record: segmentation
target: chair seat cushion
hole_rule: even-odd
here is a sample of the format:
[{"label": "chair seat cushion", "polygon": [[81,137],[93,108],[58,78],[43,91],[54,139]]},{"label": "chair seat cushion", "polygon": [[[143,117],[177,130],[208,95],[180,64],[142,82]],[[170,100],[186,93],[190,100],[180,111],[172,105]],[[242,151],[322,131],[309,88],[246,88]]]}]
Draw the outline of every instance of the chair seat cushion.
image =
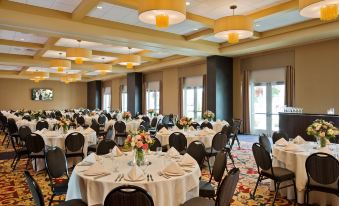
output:
[{"label": "chair seat cushion", "polygon": [[215,202],[213,200],[207,199],[200,197],[196,197],[194,198],[193,198],[187,201],[183,204],[181,205],[184,206],[215,206]]},{"label": "chair seat cushion", "polygon": [[69,200],[58,206],[87,206],[87,204],[80,199],[72,199],[74,200]]},{"label": "chair seat cushion", "polygon": [[97,144],[91,144],[93,145],[89,145],[87,149],[89,153],[91,151],[92,152],[96,152],[97,146]]},{"label": "chair seat cushion", "polygon": [[285,168],[277,167],[273,167],[273,169],[274,177],[271,170],[272,169],[266,170],[262,170],[261,173],[265,176],[269,177],[269,178],[281,181],[289,180],[294,178],[295,176],[293,172]]},{"label": "chair seat cushion", "polygon": [[207,197],[211,198],[215,197],[215,190],[210,182],[202,181],[200,181],[199,184],[199,196],[202,197]]},{"label": "chair seat cushion", "polygon": [[61,182],[54,183],[53,187],[54,189],[54,193],[59,194],[65,194],[67,193],[68,185],[68,180],[63,180],[65,181],[59,181]]}]

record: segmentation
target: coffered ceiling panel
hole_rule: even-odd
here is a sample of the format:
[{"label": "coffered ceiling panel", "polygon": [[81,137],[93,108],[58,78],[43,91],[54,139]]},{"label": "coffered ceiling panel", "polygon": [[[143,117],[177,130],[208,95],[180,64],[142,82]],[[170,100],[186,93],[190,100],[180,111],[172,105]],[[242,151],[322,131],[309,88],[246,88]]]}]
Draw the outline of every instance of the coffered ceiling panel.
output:
[{"label": "coffered ceiling panel", "polygon": [[0,45],[0,53],[14,54],[21,55],[26,55],[33,56],[35,54],[37,50],[35,49],[20,47],[10,46]]},{"label": "coffered ceiling panel", "polygon": [[158,58],[160,59],[169,57],[175,55],[174,53],[164,52],[154,52],[146,54],[145,55],[145,56],[154,58]]},{"label": "coffered ceiling panel", "polygon": [[[65,59],[66,57],[66,52],[62,51],[48,50],[43,55],[43,57],[50,58],[58,58]],[[97,55],[92,55],[91,61],[96,62],[104,63],[108,63],[113,61],[117,59],[116,57],[101,56]]]},{"label": "coffered ceiling panel", "polygon": [[35,6],[47,8],[57,10],[71,13],[77,7],[81,1],[82,0],[10,0],[12,1],[20,3],[27,4]]},{"label": "coffered ceiling panel", "polygon": [[15,71],[19,71],[23,68],[20,66],[16,66],[4,65],[0,65],[0,70]]},{"label": "coffered ceiling panel", "polygon": [[70,74],[74,74],[82,72],[79,70],[67,70],[63,72],[58,72],[57,69],[53,69],[42,67],[29,67],[26,71],[32,72],[36,71],[40,71],[52,73],[57,73]]},{"label": "coffered ceiling panel", "polygon": [[6,30],[0,30],[0,39],[4,39],[9,40],[26,42],[37,43],[43,44],[44,43],[47,41],[47,37],[37,36],[38,35],[24,33],[12,31]]}]

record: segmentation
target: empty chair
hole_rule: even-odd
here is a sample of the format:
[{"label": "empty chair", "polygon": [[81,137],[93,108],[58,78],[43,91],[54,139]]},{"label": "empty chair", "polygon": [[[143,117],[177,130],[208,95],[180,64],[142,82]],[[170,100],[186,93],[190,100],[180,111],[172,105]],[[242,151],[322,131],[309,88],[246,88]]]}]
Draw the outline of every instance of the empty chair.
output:
[{"label": "empty chair", "polygon": [[156,151],[156,150],[158,147],[162,147],[161,144],[160,140],[157,138],[155,137],[151,139],[153,139],[153,143],[154,144],[150,145],[149,149],[152,151]]},{"label": "empty chair", "polygon": [[149,131],[151,135],[155,134],[156,132],[156,130],[158,122],[158,118],[157,117],[153,117],[150,123],[150,126],[148,131]]},{"label": "empty chair", "polygon": [[24,125],[20,127],[18,132],[20,139],[22,145],[24,145],[24,144],[26,140],[28,135],[32,133],[30,128],[27,126]]},{"label": "empty chair", "polygon": [[31,121],[31,116],[27,115],[25,115],[21,118],[24,120]]},{"label": "empty chair", "polygon": [[49,125],[47,121],[42,120],[42,121],[37,122],[36,126],[36,130],[40,130],[39,131],[43,129],[48,129],[49,127]]},{"label": "empty chair", "polygon": [[213,186],[211,182],[213,177],[215,182],[217,182],[219,187],[219,185],[222,179],[226,166],[226,161],[227,155],[225,151],[221,151],[216,154],[215,161],[213,167],[213,169],[211,173],[210,178],[208,182],[204,181],[201,180],[199,184],[199,196],[202,197],[214,198],[216,194]]},{"label": "empty chair", "polygon": [[273,132],[272,136],[272,140],[273,144],[281,138],[283,138],[287,141],[289,141],[288,137],[286,133],[282,132],[278,131],[280,132]]},{"label": "empty chair", "polygon": [[116,145],[116,144],[113,140],[109,140],[103,139],[105,140],[100,141],[97,147],[96,152],[97,155],[104,155],[109,153],[111,149],[113,149]]},{"label": "empty chair", "polygon": [[265,134],[261,134],[260,136],[259,134],[259,144],[260,144],[264,147],[267,152],[271,153],[272,151],[271,144],[268,138]]},{"label": "empty chair", "polygon": [[34,161],[34,169],[37,170],[37,164],[36,160],[45,158],[45,143],[43,139],[40,135],[35,133],[32,133],[28,135],[26,139],[26,146],[28,154],[28,158],[26,166],[26,170],[31,159],[35,160]]},{"label": "empty chair", "polygon": [[203,143],[197,140],[190,143],[187,149],[187,153],[195,159],[200,167],[201,169],[203,164],[205,156],[205,147]]},{"label": "empty chair", "polygon": [[103,127],[101,126],[100,125],[95,119],[92,119],[91,127],[95,132],[96,130],[96,133],[98,137],[103,136],[107,135],[106,134],[106,132],[104,130],[104,124]]},{"label": "empty chair", "polygon": [[[275,195],[272,204],[272,206],[274,206],[275,201],[278,194],[279,189],[287,187],[292,186],[294,187],[295,199],[295,205],[297,201],[297,194],[295,180],[295,174],[291,171],[285,168],[277,167],[273,167],[272,164],[272,160],[269,152],[263,146],[258,143],[254,143],[252,147],[252,149],[255,161],[257,165],[257,169],[259,176],[255,187],[252,195],[250,196],[254,199],[255,198],[255,194],[258,184],[263,180],[268,178],[273,180],[274,181],[275,191]],[[292,185],[288,185],[280,188],[280,184],[286,181],[292,181],[293,183]]]},{"label": "empty chair", "polygon": [[203,129],[206,127],[210,129],[213,129],[213,127],[211,123],[206,121],[205,121],[201,123],[200,128]]},{"label": "empty chair", "polygon": [[108,121],[112,120],[112,117],[110,113],[105,113],[105,115]]},{"label": "empty chair", "polygon": [[144,131],[148,132],[149,126],[150,128],[150,123],[146,121],[142,121],[140,124],[140,126],[144,127],[143,128],[143,132]]},{"label": "empty chair", "polygon": [[147,116],[142,116],[142,120],[148,123],[149,125],[150,123],[150,118]]},{"label": "empty chair", "polygon": [[[107,131],[105,138],[105,140],[113,140],[113,127],[114,126],[110,125]],[[91,152],[97,152],[97,150],[98,144],[91,144],[93,145],[89,145],[87,149],[87,154],[89,154]]]},{"label": "empty chair", "polygon": [[173,132],[169,137],[169,145],[170,147],[174,147],[180,154],[182,154],[186,153],[187,144],[187,140],[185,136],[185,135],[180,132]]},{"label": "empty chair", "polygon": [[[25,179],[29,187],[29,189],[32,194],[33,200],[35,205],[38,206],[45,206],[43,194],[40,187],[33,177],[32,177],[28,171],[24,171],[24,173]],[[81,200],[79,199],[75,199],[67,201],[60,205],[58,206],[84,206],[88,205]]]},{"label": "empty chair", "polygon": [[[19,137],[17,124],[16,123],[14,119],[10,118],[9,117],[7,126],[8,128],[8,135],[11,137],[19,138],[17,137]],[[9,143],[8,141],[7,148]]]},{"label": "empty chair", "polygon": [[120,147],[121,145],[122,147],[125,138],[127,137],[126,126],[126,124],[122,121],[117,121],[114,125],[115,134],[115,138],[118,139],[119,139],[120,137],[121,141],[116,141]]},{"label": "empty chair", "polygon": [[80,126],[84,127],[85,123],[85,120],[83,116],[78,116],[76,119],[77,124]]},{"label": "empty chair", "polygon": [[232,127],[231,127],[232,129],[230,137],[231,141],[232,139],[231,145],[231,149],[233,146],[235,141],[237,141],[238,147],[240,147],[240,142],[238,138],[238,134],[242,123],[242,120],[238,119],[233,119],[232,122]]},{"label": "empty chair", "polygon": [[154,203],[152,198],[147,192],[147,191],[137,186],[131,185],[123,185],[113,189],[106,197],[104,202],[104,206],[122,205],[125,206],[154,206]]},{"label": "empty chair", "polygon": [[156,130],[158,131],[162,129],[164,126],[167,130],[169,128],[165,125],[161,123],[160,122],[157,126],[157,129]]},{"label": "empty chair", "polygon": [[84,137],[81,133],[75,132],[72,133],[68,135],[67,136],[65,140],[65,152],[66,158],[75,157],[81,157],[83,160],[84,156],[83,150],[85,138]]},{"label": "empty chair", "polygon": [[194,129],[196,129],[200,128],[200,124],[197,122],[192,122],[191,125]]},{"label": "empty chair", "polygon": [[212,140],[212,144],[210,148],[206,148],[206,159],[208,163],[210,174],[211,172],[211,167],[209,162],[209,158],[210,158],[217,155],[216,154],[225,148],[227,141],[227,135],[223,133],[219,132],[220,133],[215,134]]},{"label": "empty chair", "polygon": [[19,145],[18,138],[18,137],[9,136],[12,146],[12,147],[14,150],[15,155],[13,159],[13,162],[11,163],[11,167],[13,170],[13,172],[16,168],[17,163],[19,162],[22,157],[28,156],[28,152],[27,149],[20,144]]},{"label": "empty chair", "polygon": [[230,125],[224,125],[222,128],[221,132],[225,134],[229,137],[231,136],[232,128]]},{"label": "empty chair", "polygon": [[233,168],[233,169],[229,171],[227,175],[222,181],[222,182],[218,188],[217,193],[216,201],[209,199],[208,199],[201,197],[196,197],[191,199],[187,201],[183,204],[180,206],[229,206],[232,200],[237,184],[239,180],[240,170],[237,168]]},{"label": "empty chair", "polygon": [[107,118],[106,117],[104,114],[101,114],[98,118],[98,122],[100,126],[100,128],[104,128]]},{"label": "empty chair", "polygon": [[305,193],[305,201],[308,206],[309,202],[310,191],[318,191],[326,193],[330,193],[336,195],[338,199],[339,193],[339,162],[336,158],[329,154],[325,153],[316,153],[309,156],[306,161],[305,166],[308,179],[306,184]]}]

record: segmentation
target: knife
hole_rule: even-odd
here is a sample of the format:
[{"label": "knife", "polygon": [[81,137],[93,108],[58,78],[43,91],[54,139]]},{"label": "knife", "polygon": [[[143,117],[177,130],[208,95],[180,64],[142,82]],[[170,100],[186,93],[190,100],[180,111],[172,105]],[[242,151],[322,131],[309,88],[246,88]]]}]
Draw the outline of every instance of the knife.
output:
[{"label": "knife", "polygon": [[119,181],[119,182],[123,179],[124,175],[123,173],[118,181]]},{"label": "knife", "polygon": [[97,176],[93,178],[94,180],[107,176],[111,174],[109,173],[104,173],[104,174]]},{"label": "knife", "polygon": [[148,182],[150,177],[149,174],[147,174],[147,180]]},{"label": "knife", "polygon": [[121,175],[120,173],[115,180],[115,182],[117,182]]},{"label": "knife", "polygon": [[151,179],[151,181],[154,181],[152,175],[150,173],[149,175]]}]

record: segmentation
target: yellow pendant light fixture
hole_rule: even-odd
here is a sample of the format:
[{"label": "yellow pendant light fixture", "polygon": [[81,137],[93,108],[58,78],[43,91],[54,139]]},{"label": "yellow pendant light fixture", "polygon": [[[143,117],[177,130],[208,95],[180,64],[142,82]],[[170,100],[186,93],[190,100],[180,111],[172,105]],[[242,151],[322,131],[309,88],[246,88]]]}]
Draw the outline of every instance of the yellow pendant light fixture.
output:
[{"label": "yellow pendant light fixture", "polygon": [[48,72],[38,71],[33,71],[35,72],[30,72],[32,73],[28,74],[30,80],[34,81],[35,83],[39,83],[40,81],[45,80],[49,78],[49,74]]},{"label": "yellow pendant light fixture", "polygon": [[50,68],[52,69],[56,69],[58,73],[62,73],[66,71],[65,70],[71,69],[71,61],[69,60],[62,59],[62,53],[59,53],[60,57],[60,59],[51,60],[50,63]]},{"label": "yellow pendant light fixture", "polygon": [[92,67],[94,67],[95,71],[103,75],[107,73],[112,71],[112,65],[108,64],[96,64]]},{"label": "yellow pendant light fixture", "polygon": [[339,0],[299,0],[299,3],[300,15],[305,17],[312,18],[320,18],[320,20],[324,21],[328,21],[335,20],[338,16],[338,12]]},{"label": "yellow pendant light fixture", "polygon": [[120,63],[118,64],[125,66],[126,66],[127,69],[131,69],[135,66],[139,66],[141,63],[141,56],[139,55],[131,54],[130,49],[131,51],[131,48],[127,48],[129,49],[129,54],[125,55],[123,55],[120,59]]},{"label": "yellow pendant light fixture", "polygon": [[186,20],[186,0],[139,0],[139,10],[138,8],[140,22],[141,21],[145,23],[156,25],[157,28],[166,28],[170,25],[178,24]]},{"label": "yellow pendant light fixture", "polygon": [[238,43],[240,39],[245,39],[250,37],[253,36],[253,23],[251,19],[249,17],[241,15],[234,15],[234,12],[237,7],[238,6],[233,5],[229,8],[233,10],[233,14],[232,16],[228,16],[218,19],[215,21],[214,30],[214,36],[221,39],[226,39],[230,44]]},{"label": "yellow pendant light fixture", "polygon": [[79,47],[73,48],[68,48],[66,51],[66,58],[71,60],[75,61],[76,64],[82,64],[84,60],[85,61],[89,61],[91,59],[92,55],[92,51],[85,48],[80,48],[81,40],[78,40],[79,44]]},{"label": "yellow pendant light fixture", "polygon": [[60,77],[60,81],[65,82],[63,83],[68,84],[72,82],[79,81],[81,80],[81,74],[67,74],[64,76]]}]

